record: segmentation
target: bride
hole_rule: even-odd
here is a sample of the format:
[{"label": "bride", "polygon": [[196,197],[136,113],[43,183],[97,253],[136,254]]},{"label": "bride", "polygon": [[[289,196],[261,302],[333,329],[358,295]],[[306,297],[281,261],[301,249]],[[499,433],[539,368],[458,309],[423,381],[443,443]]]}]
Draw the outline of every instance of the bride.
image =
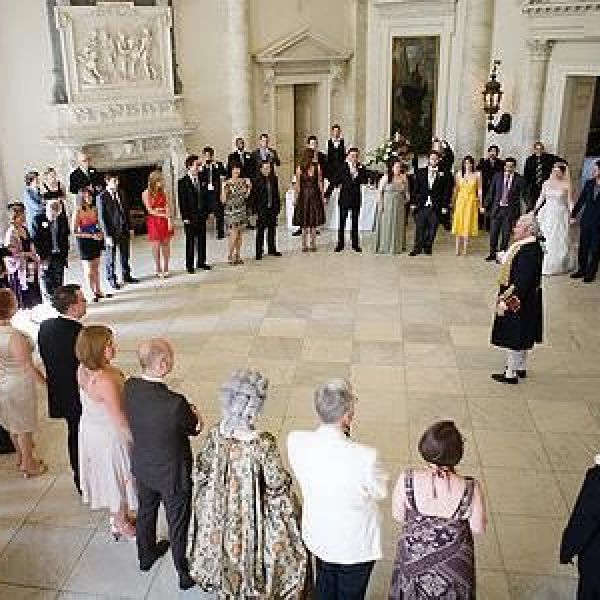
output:
[{"label": "bride", "polygon": [[539,224],[545,239],[545,252],[542,270],[543,275],[549,275],[565,273],[569,270],[569,231],[570,215],[572,208],[572,197],[570,179],[566,163],[562,162],[555,162],[550,177],[542,186],[541,193],[537,203],[535,211],[538,215]]}]

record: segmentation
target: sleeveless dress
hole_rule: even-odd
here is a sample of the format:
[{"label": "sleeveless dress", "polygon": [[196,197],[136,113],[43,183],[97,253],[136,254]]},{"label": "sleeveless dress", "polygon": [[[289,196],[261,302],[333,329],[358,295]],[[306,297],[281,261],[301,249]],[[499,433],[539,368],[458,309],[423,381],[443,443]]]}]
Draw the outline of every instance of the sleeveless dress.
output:
[{"label": "sleeveless dress", "polygon": [[546,200],[538,214],[538,219],[541,230],[545,238],[545,252],[542,269],[542,274],[549,275],[565,273],[569,270],[569,221],[570,217],[568,205],[568,195],[567,190],[555,189],[544,184],[538,201],[538,205]]},{"label": "sleeveless dress", "polygon": [[243,179],[234,180],[229,178],[224,185],[224,212],[225,228],[230,229],[233,227],[241,227],[246,226],[248,222],[247,215],[247,200],[246,196],[248,188],[246,181]]},{"label": "sleeveless dress", "polygon": [[375,252],[382,254],[399,254],[406,250],[406,204],[407,200],[406,191],[406,185],[386,181],[383,185],[383,210],[377,208],[376,223],[376,230]]},{"label": "sleeveless dress", "polygon": [[115,427],[102,403],[92,400],[84,390],[80,389],[82,412],[79,428],[79,458],[80,482],[83,502],[90,505],[91,509],[107,509],[112,513],[117,513],[125,506],[131,510],[137,509],[137,496],[131,468],[130,450],[129,443]]},{"label": "sleeveless dress", "polygon": [[[87,238],[77,238],[78,247],[81,260],[90,261],[99,258],[104,247],[103,241]],[[100,232],[98,217],[96,210],[81,211],[79,218],[79,228],[82,233],[94,234]]]},{"label": "sleeveless dress", "polygon": [[478,235],[479,231],[479,227],[478,223],[479,217],[479,201],[477,193],[477,189],[478,183],[477,179],[467,180],[461,178],[458,183],[458,189],[454,209],[452,229],[452,233],[460,237],[473,237]]},{"label": "sleeveless dress", "polygon": [[393,572],[389,600],[474,600],[476,591],[475,584],[475,564],[473,539],[468,520],[473,496],[474,482],[473,478],[466,478],[465,491],[453,516],[449,518],[421,514],[416,505],[414,493],[413,471],[409,470],[405,474],[406,518],[400,537]]},{"label": "sleeveless dress", "polygon": [[38,264],[36,260],[24,257],[23,253],[31,252],[33,243],[30,235],[26,228],[17,229],[12,223],[6,231],[4,242],[6,246],[10,247],[15,251],[15,255],[4,259],[7,270],[7,277],[9,286],[15,294],[19,309],[30,309],[40,304],[42,301],[38,278]]},{"label": "sleeveless dress", "polygon": [[37,429],[37,400],[34,376],[26,372],[10,354],[8,345],[13,329],[10,325],[0,327],[0,424],[11,433],[18,434],[33,432]]},{"label": "sleeveless dress", "polygon": [[325,222],[325,214],[323,201],[318,181],[318,170],[313,166],[313,174],[302,171],[300,175],[300,181],[299,192],[294,211],[292,225],[303,228],[314,228],[322,226]]},{"label": "sleeveless dress", "polygon": [[147,230],[148,240],[153,241],[163,242],[169,239],[173,234],[173,232],[169,230],[168,217],[166,213],[167,203],[166,195],[161,190],[153,196],[149,194],[149,203],[152,209],[166,212],[164,216],[148,215],[146,220],[147,222]]}]

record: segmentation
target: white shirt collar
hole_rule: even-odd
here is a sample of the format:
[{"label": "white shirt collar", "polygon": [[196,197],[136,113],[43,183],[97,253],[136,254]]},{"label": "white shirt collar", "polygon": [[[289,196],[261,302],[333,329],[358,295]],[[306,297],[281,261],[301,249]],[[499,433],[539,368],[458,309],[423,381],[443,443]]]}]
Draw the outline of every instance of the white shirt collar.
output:
[{"label": "white shirt collar", "polygon": [[145,374],[141,374],[140,378],[146,381],[156,383],[164,383],[163,379],[158,377],[153,377]]},{"label": "white shirt collar", "polygon": [[320,435],[343,440],[347,439],[343,432],[341,426],[336,423],[334,424],[322,424],[316,429],[316,433]]},{"label": "white shirt collar", "polygon": [[67,319],[65,320],[69,320],[80,323],[80,320],[73,317],[69,315],[59,313],[58,316],[60,318]]}]

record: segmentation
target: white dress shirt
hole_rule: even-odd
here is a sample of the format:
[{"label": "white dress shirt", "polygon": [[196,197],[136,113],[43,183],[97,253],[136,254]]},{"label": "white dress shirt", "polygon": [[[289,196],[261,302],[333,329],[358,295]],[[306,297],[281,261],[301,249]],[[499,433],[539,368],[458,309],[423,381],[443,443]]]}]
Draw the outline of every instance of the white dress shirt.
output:
[{"label": "white dress shirt", "polygon": [[314,431],[292,431],[288,437],[288,453],[290,465],[301,488],[303,499],[302,534],[305,543],[310,551],[323,561],[338,564],[356,564],[382,558],[381,535],[381,516],[377,503],[386,497],[388,477],[379,464],[376,450],[346,438],[338,425],[322,425]]}]

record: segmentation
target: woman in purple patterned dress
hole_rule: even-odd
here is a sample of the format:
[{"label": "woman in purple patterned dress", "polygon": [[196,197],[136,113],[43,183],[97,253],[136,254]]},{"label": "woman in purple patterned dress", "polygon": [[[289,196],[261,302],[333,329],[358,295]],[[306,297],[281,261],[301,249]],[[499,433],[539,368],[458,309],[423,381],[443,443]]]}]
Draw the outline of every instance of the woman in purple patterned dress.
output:
[{"label": "woman in purple patterned dress", "polygon": [[440,421],[426,430],[419,443],[420,453],[428,467],[406,471],[400,474],[394,491],[392,509],[394,518],[403,524],[393,571],[389,600],[474,600],[476,596],[474,547],[472,533],[484,533],[486,525],[485,502],[479,483],[471,477],[463,477],[454,471],[462,458],[464,446],[462,436],[452,421]]}]

